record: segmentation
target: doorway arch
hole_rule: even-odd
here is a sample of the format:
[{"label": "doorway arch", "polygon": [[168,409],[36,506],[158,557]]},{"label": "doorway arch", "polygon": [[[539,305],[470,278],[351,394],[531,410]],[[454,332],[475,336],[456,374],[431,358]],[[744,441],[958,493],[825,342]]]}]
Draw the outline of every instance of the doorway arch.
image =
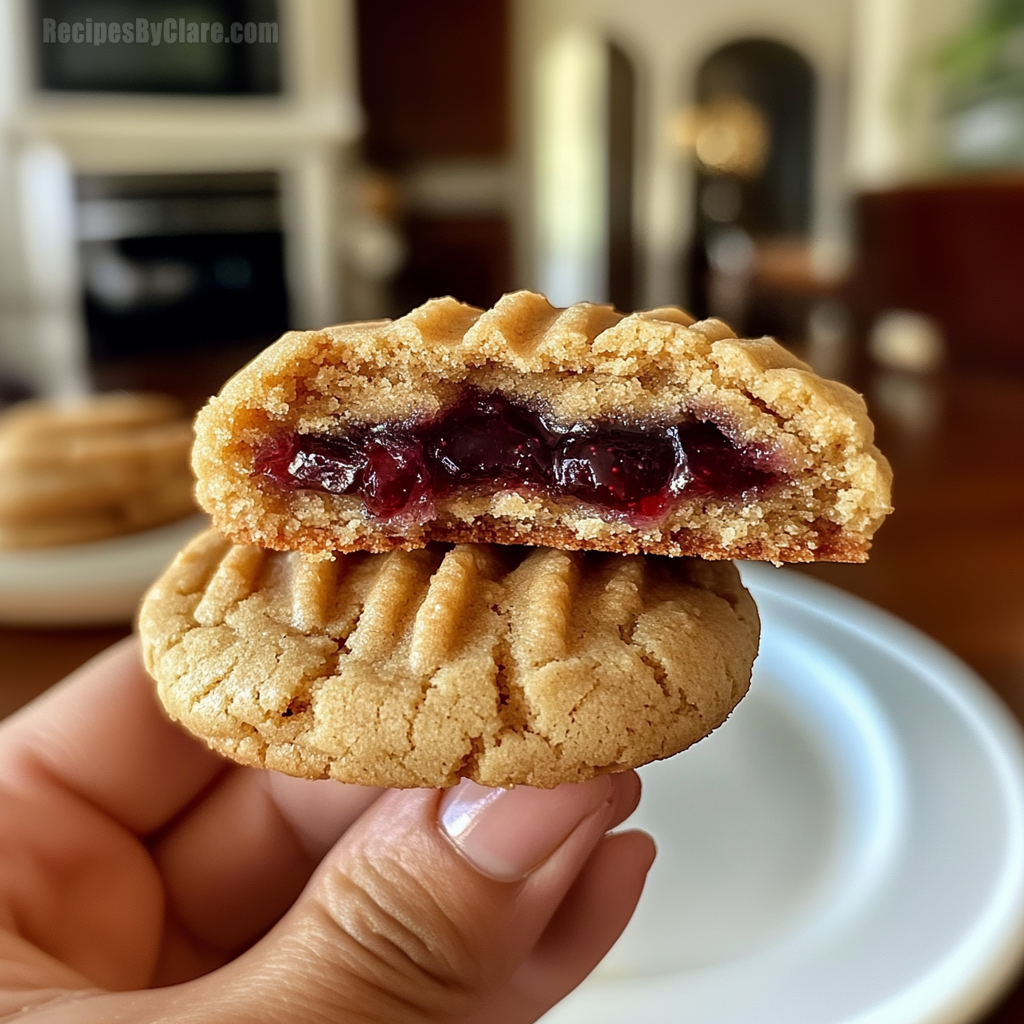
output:
[{"label": "doorway arch", "polygon": [[792,46],[766,37],[732,41],[709,54],[697,71],[694,106],[690,108],[689,140],[695,175],[692,246],[689,259],[688,298],[695,315],[727,312],[714,308],[714,278],[717,263],[742,275],[744,261],[752,262],[755,242],[768,239],[807,240],[810,234],[813,199],[813,160],[816,75],[809,61]]}]

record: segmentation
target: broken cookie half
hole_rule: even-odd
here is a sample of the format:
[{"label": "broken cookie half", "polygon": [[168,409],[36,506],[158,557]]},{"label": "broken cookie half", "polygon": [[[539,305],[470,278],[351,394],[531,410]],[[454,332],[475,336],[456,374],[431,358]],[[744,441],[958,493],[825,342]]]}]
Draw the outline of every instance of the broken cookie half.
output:
[{"label": "broken cookie half", "polygon": [[771,339],[740,340],[719,320],[695,322],[678,308],[662,308],[626,316],[607,306],[583,303],[559,310],[535,293],[517,291],[486,312],[445,298],[430,301],[402,318],[287,334],[236,375],[199,415],[193,459],[199,500],[221,532],[239,543],[329,557],[338,552],[416,549],[432,541],[549,545],[556,548],[785,561],[864,561],[874,532],[890,509],[890,467],[873,444],[873,429],[861,397],[843,385],[823,379]]}]

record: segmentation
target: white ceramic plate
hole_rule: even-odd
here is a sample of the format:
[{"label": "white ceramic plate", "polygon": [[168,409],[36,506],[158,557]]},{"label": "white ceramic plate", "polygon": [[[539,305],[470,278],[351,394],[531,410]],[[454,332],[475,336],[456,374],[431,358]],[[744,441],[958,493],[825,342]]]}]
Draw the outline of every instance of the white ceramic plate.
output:
[{"label": "white ceramic plate", "polygon": [[985,1008],[1011,979],[1024,951],[1024,751],[1018,726],[975,676],[943,648],[898,620],[857,599],[790,571],[749,564],[742,572],[760,607],[764,635],[751,692],[725,727],[684,755],[642,769],[646,793],[631,823],[652,832],[660,851],[635,918],[596,973],[545,1018],[547,1024],[964,1024]]},{"label": "white ceramic plate", "polygon": [[160,527],[126,536],[83,544],[33,550],[0,552],[0,622],[19,625],[70,626],[110,624],[131,621],[144,592],[189,539],[209,524],[206,517],[197,515]]}]

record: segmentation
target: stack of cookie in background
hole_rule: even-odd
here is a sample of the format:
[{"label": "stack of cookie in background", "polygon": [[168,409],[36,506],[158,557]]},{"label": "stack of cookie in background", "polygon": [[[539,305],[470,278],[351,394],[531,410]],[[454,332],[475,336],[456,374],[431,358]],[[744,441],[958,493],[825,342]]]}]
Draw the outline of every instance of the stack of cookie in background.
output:
[{"label": "stack of cookie in background", "polygon": [[169,397],[152,394],[110,393],[66,401],[23,402],[0,415],[0,549],[15,550],[77,544],[140,531],[188,516],[195,511],[188,460],[192,439],[191,423],[181,406]]}]

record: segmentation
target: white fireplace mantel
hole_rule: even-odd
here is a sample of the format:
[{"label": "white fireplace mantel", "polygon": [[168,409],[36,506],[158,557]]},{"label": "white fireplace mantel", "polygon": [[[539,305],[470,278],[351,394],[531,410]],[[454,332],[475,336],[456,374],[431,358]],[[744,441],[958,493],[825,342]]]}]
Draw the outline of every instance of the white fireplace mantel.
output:
[{"label": "white fireplace mantel", "polygon": [[[73,223],[62,232],[53,207],[66,201],[71,184],[58,181],[61,165],[69,179],[76,174],[147,174],[276,171],[281,177],[286,266],[294,327],[307,328],[338,320],[343,307],[339,254],[343,230],[343,185],[348,156],[362,128],[356,89],[352,10],[348,0],[280,0],[283,91],[278,97],[184,97],[133,95],[41,93],[34,85],[31,8],[27,0],[0,0],[0,44],[10,52],[0,54],[0,371],[20,377],[44,393],[61,393],[82,387],[81,283],[73,279],[62,288],[38,273],[43,249],[76,246]],[[72,252],[52,252],[53,266],[76,267]],[[45,182],[36,174],[37,167],[47,168]]]}]

